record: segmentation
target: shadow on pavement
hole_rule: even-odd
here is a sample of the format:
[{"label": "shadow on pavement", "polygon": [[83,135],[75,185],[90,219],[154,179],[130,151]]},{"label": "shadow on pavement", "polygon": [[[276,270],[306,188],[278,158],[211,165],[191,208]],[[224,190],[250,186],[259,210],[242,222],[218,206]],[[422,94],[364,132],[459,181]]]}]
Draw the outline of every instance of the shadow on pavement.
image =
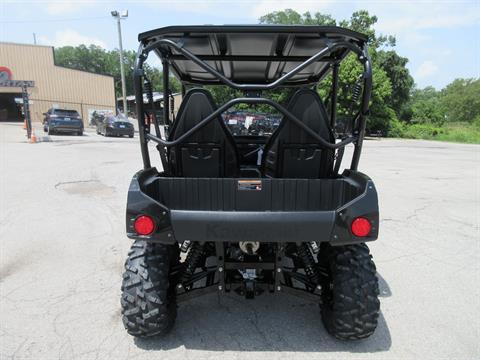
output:
[{"label": "shadow on pavement", "polygon": [[[385,318],[380,314],[377,330],[369,339],[350,342],[338,341],[327,333],[322,324],[319,306],[287,295],[271,295],[267,294],[258,297],[253,301],[234,295],[223,296],[209,295],[179,306],[176,325],[170,334],[162,338],[135,339],[135,344],[140,348],[153,351],[173,349],[183,346],[188,349],[212,351],[280,351],[303,352],[341,352],[364,353],[387,351],[391,346],[391,337]],[[388,286],[382,278],[381,290]]]}]

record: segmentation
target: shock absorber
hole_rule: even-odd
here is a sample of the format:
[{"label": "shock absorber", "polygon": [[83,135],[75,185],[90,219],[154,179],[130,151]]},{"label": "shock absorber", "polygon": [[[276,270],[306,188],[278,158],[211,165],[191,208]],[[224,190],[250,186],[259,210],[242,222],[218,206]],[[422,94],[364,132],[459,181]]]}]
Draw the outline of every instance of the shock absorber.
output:
[{"label": "shock absorber", "polygon": [[298,255],[303,262],[304,266],[305,273],[312,283],[316,285],[319,284],[319,278],[318,273],[315,266],[315,261],[311,252],[307,244],[308,243],[302,243],[297,249]]},{"label": "shock absorber", "polygon": [[149,115],[147,111],[146,114],[148,118],[147,123],[148,132],[149,130],[150,132],[150,124],[152,123],[152,119],[151,116],[153,116],[154,112],[154,107],[153,96],[152,85],[148,78],[145,77],[143,84],[144,91],[147,97],[148,105],[149,105],[149,109],[151,112]]},{"label": "shock absorber", "polygon": [[147,96],[148,103],[151,105],[153,102],[153,90],[151,82],[146,78],[145,78],[143,86],[144,87],[144,91]]},{"label": "shock absorber", "polygon": [[360,81],[358,80],[357,80],[354,85],[352,93],[352,97],[351,99],[352,103],[356,103],[358,100],[360,96],[362,89],[362,85]]},{"label": "shock absorber", "polygon": [[172,122],[176,121],[175,120],[175,99],[173,95],[173,94],[170,93],[170,111],[172,118]]},{"label": "shock absorber", "polygon": [[186,266],[182,275],[181,283],[185,283],[190,280],[203,257],[203,244],[197,243],[199,242],[195,242],[191,245],[185,261]]}]

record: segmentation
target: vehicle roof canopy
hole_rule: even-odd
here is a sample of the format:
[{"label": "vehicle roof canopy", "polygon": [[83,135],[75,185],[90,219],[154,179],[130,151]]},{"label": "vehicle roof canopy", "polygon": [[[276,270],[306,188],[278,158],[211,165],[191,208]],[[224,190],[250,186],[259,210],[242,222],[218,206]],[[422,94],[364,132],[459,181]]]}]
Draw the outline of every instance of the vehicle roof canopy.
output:
[{"label": "vehicle roof canopy", "polygon": [[[368,39],[365,35],[343,28],[331,26],[293,26],[271,25],[236,25],[220,26],[207,25],[203,26],[171,26],[141,33],[138,39],[145,45],[151,45],[160,39],[167,39],[179,44],[229,79],[237,83],[250,84],[267,84],[279,78],[331,44],[340,41],[349,42],[362,48]],[[173,47],[160,44],[154,51],[159,55],[168,57],[172,70],[183,83],[213,84],[223,84],[219,79],[204,69]],[[284,85],[300,85],[318,82],[329,71],[331,61],[342,60],[351,50],[347,48],[340,48],[311,64],[285,82]]]}]

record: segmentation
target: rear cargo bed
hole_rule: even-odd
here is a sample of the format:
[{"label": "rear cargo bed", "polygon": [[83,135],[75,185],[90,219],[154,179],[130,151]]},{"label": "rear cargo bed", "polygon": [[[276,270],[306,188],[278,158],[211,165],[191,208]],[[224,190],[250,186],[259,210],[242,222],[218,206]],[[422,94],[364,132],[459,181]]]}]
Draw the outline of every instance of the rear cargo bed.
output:
[{"label": "rear cargo bed", "polygon": [[156,178],[158,179],[147,187],[147,194],[172,210],[228,211],[320,211],[333,210],[357,197],[364,190],[341,178],[337,179],[228,179],[188,178]]},{"label": "rear cargo bed", "polygon": [[[222,178],[181,178],[165,177],[152,170],[146,170],[138,173],[133,179],[130,187],[127,208],[127,235],[132,238],[138,238],[133,229],[133,223],[139,215],[145,214],[154,218],[157,225],[155,232],[151,235],[143,237],[151,241],[169,243],[187,240],[198,241],[224,241],[235,242],[247,240],[265,242],[327,241],[338,244],[361,242],[375,240],[378,233],[378,204],[376,192],[372,181],[366,175],[352,171],[347,171],[336,179],[282,179],[272,178],[250,179]],[[372,232],[368,237],[356,238],[351,234],[350,224],[357,216],[366,216],[372,224]]]}]

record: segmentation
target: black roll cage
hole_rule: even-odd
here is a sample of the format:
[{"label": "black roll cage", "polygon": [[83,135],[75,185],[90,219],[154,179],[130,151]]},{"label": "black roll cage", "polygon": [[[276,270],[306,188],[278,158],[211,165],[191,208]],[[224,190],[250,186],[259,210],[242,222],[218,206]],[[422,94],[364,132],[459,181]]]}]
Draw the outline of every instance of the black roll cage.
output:
[{"label": "black roll cage", "polygon": [[[168,39],[160,39],[147,44],[141,42],[137,54],[134,71],[134,84],[141,150],[144,168],[148,170],[151,166],[148,145],[149,140],[156,142],[161,158],[165,162],[164,149],[177,145],[233,106],[240,103],[251,104],[268,104],[284,115],[284,120],[293,121],[319,142],[321,147],[329,149],[343,149],[347,144],[354,143],[354,149],[350,169],[357,170],[363,143],[372,85],[372,71],[371,62],[367,49],[367,45],[364,41],[361,46],[345,40],[328,42],[328,46],[307,59],[290,71],[273,82],[266,84],[239,84],[229,79],[206,63],[212,58],[236,60],[240,61],[245,60],[251,61],[252,57],[230,55],[200,58],[184,47],[182,43],[178,43]],[[364,67],[363,78],[363,90],[360,105],[360,109],[352,119],[353,127],[352,134],[345,137],[339,142],[330,143],[322,138],[281,105],[269,99],[257,96],[256,92],[275,89],[279,87],[292,77],[313,63],[333,54],[333,52],[340,49],[347,49],[355,53]],[[163,67],[163,81],[164,95],[163,108],[165,124],[169,125],[169,59],[174,56],[178,57],[180,55],[169,55],[168,48],[173,48],[200,67],[214,76],[224,84],[234,89],[246,91],[247,96],[230,100],[221,106],[211,114],[181,136],[173,141],[167,141],[161,137],[157,120],[153,118],[156,135],[150,134],[150,126],[146,126],[144,116],[145,112],[143,98],[143,83],[142,79],[144,75],[143,66],[150,52],[155,50],[160,57]],[[333,78],[331,96],[331,126],[335,126],[338,83],[338,70],[341,59],[329,59]],[[321,81],[328,71],[326,71],[317,82]]]}]

